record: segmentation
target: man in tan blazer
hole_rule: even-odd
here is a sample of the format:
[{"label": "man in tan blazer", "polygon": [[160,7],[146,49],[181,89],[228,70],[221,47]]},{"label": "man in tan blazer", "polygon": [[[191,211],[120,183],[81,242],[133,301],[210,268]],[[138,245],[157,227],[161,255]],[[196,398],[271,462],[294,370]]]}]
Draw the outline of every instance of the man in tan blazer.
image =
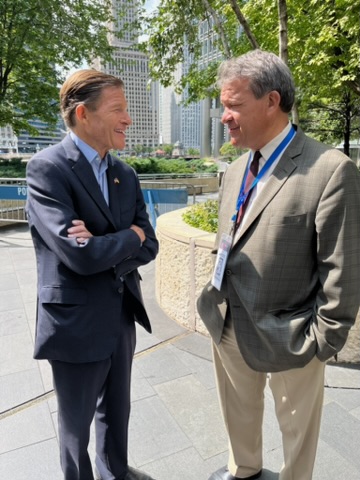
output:
[{"label": "man in tan blazer", "polygon": [[[220,194],[219,229],[217,236],[217,273],[204,289],[198,301],[198,310],[212,337],[215,369],[220,402],[229,438],[229,464],[213,473],[208,480],[261,479],[262,467],[262,423],[264,403],[264,389],[267,376],[274,398],[277,418],[282,432],[284,461],[278,480],[311,480],[314,464],[322,411],[325,362],[342,349],[359,308],[360,284],[360,182],[358,170],[353,162],[343,154],[308,137],[298,128],[291,125],[288,116],[293,106],[295,89],[290,71],[276,55],[257,50],[237,58],[225,61],[219,69],[219,84],[224,111],[222,121],[228,127],[233,145],[251,149],[229,167],[224,177]],[[249,161],[255,156],[260,157],[258,178],[245,187],[245,177],[250,175]],[[247,206],[244,212],[245,197],[248,192]],[[222,275],[220,261],[226,266]],[[223,246],[230,243],[227,254]]]}]

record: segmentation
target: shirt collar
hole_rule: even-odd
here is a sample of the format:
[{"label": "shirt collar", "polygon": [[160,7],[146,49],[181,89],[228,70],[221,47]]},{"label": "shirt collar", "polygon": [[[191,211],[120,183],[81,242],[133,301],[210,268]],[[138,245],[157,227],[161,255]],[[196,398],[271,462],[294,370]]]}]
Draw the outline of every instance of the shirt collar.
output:
[{"label": "shirt collar", "polygon": [[266,161],[280,144],[289,132],[292,126],[290,122],[289,122],[282,132],[281,132],[260,150],[260,152],[264,160],[265,161]]},{"label": "shirt collar", "polygon": [[[98,153],[98,152],[85,142],[81,139],[72,131],[70,131],[70,136],[74,142],[75,144],[83,154],[90,164],[92,164],[95,160],[99,165],[101,161],[99,154]],[[107,167],[108,163],[108,156],[106,155],[104,159],[105,160],[105,164]]]}]

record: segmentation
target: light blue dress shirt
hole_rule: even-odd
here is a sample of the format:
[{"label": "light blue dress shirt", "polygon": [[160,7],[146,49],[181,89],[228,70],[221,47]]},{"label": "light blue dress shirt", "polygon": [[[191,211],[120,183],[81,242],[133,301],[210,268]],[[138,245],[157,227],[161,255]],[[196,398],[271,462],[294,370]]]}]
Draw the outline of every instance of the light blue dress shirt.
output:
[{"label": "light blue dress shirt", "polygon": [[108,167],[108,159],[106,154],[105,159],[101,159],[97,151],[90,146],[78,137],[75,133],[71,131],[70,136],[76,145],[83,154],[90,164],[93,170],[96,179],[99,185],[105,199],[105,200],[109,206],[109,195],[107,178],[106,171]]}]

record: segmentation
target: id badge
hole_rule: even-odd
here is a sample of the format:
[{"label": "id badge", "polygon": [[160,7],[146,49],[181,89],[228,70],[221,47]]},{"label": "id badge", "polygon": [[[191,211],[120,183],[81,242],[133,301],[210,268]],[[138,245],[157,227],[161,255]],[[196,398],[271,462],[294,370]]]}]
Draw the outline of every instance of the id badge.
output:
[{"label": "id badge", "polygon": [[232,245],[233,237],[227,234],[222,234],[222,235],[215,263],[215,266],[212,278],[211,283],[216,289],[220,291],[228,256]]}]

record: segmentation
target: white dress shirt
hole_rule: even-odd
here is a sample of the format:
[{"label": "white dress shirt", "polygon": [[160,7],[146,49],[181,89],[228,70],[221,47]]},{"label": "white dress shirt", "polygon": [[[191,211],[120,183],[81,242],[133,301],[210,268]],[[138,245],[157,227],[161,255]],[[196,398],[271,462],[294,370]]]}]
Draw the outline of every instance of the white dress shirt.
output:
[{"label": "white dress shirt", "polygon": [[[242,226],[246,220],[256,199],[264,187],[268,179],[276,167],[284,151],[289,144],[287,144],[282,151],[279,152],[279,154],[273,163],[263,176],[254,187],[249,200],[245,213],[243,217],[240,225],[234,237],[236,241],[238,236],[241,231]],[[260,150],[261,156],[259,160],[259,172],[265,164],[268,159],[289,133],[292,126],[290,122],[289,122],[282,132],[274,138]]]}]

